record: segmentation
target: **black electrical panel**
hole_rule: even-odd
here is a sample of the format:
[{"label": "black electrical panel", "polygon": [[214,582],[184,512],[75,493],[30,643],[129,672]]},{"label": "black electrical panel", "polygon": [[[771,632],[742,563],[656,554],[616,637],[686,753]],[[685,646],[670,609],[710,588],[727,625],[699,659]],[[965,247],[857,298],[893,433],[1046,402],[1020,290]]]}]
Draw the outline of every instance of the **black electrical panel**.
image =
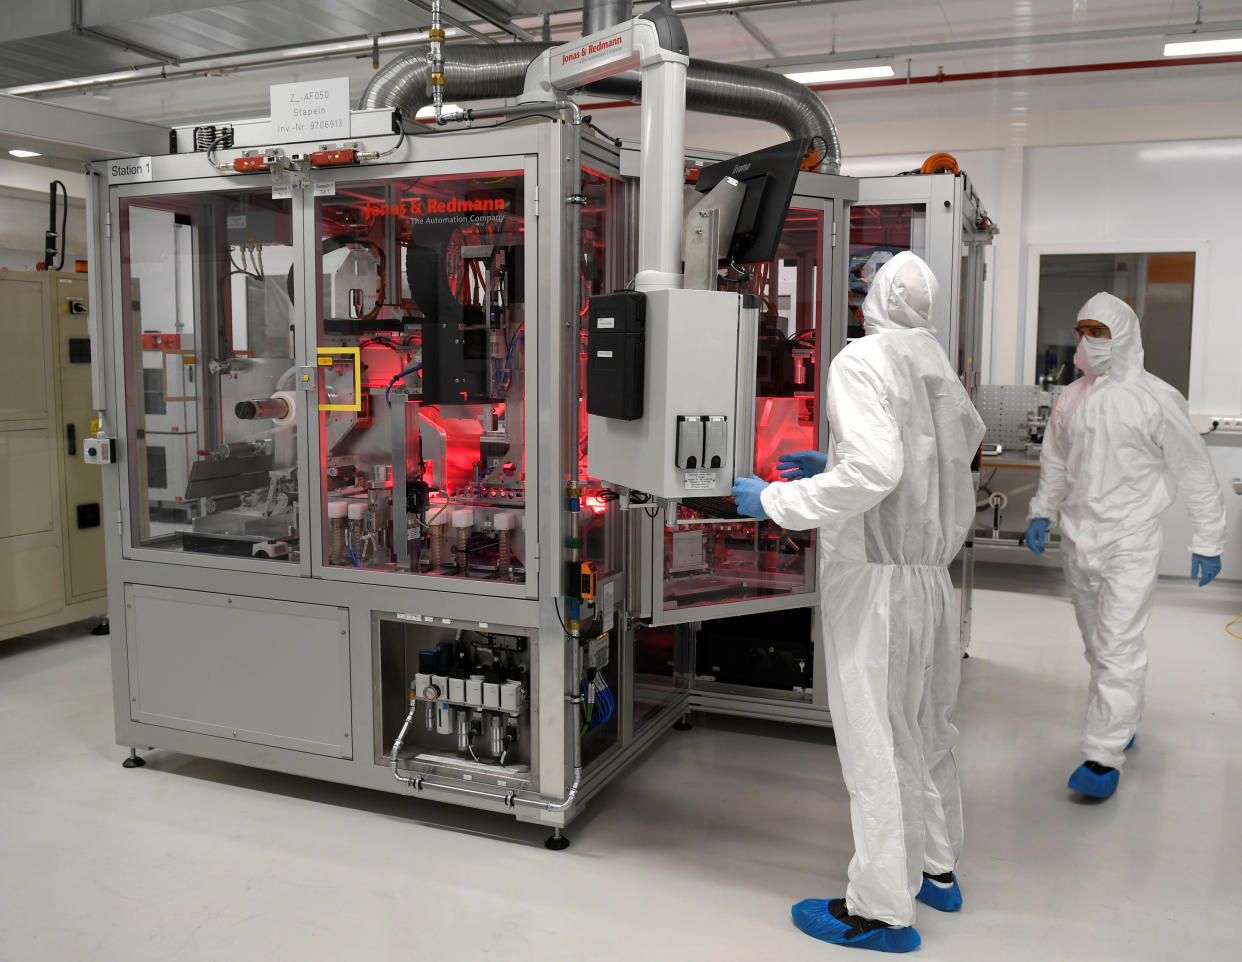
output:
[{"label": "black electrical panel", "polygon": [[589,308],[587,379],[587,409],[589,414],[621,420],[637,420],[643,416],[646,295],[632,290],[591,297]]}]

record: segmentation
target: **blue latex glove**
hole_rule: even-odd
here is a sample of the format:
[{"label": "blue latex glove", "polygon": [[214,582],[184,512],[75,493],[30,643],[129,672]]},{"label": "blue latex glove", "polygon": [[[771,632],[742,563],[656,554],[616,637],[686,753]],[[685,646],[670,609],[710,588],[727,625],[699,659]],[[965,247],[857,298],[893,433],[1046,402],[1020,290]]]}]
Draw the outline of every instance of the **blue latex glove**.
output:
[{"label": "blue latex glove", "polygon": [[757,477],[753,476],[748,478],[740,478],[736,480],[732,490],[732,495],[741,514],[760,519],[767,519],[767,515],[763,508],[760,496],[769,483]]},{"label": "blue latex glove", "polygon": [[814,476],[824,472],[826,468],[827,458],[826,453],[814,450],[805,450],[782,455],[777,466],[782,479],[786,481],[798,480]]},{"label": "blue latex glove", "polygon": [[1221,561],[1220,556],[1210,557],[1192,553],[1191,579],[1199,577],[1198,586],[1204,586],[1211,582],[1221,572]]},{"label": "blue latex glove", "polygon": [[1036,518],[1031,521],[1026,532],[1025,539],[1027,545],[1036,555],[1042,555],[1045,550],[1045,542],[1049,524],[1048,519]]}]

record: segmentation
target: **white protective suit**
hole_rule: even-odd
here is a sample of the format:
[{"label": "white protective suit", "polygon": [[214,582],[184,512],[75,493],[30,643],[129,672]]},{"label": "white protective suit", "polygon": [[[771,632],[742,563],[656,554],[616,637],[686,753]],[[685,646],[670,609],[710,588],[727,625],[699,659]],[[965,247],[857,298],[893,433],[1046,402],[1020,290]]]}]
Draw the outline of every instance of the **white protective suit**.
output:
[{"label": "white protective suit", "polygon": [[830,441],[826,471],[815,477],[770,485],[760,495],[765,512],[779,525],[797,530],[820,526],[821,612],[829,702],[845,784],[849,792],[856,852],[849,866],[848,912],[899,926],[912,924],[923,871],[938,875],[955,869],[963,837],[961,799],[953,753],[958,733],[951,721],[960,682],[960,618],[948,568],[974,523],[976,494],[970,467],[986,429],[936,338],[930,319],[938,284],[925,262],[904,251],[880,269],[862,307],[868,336],[847,346],[831,363],[826,388]]},{"label": "white protective suit", "polygon": [[1191,551],[1209,557],[1223,553],[1226,531],[1223,497],[1204,443],[1189,419],[1187,402],[1177,390],[1145,370],[1139,322],[1134,310],[1113,295],[1101,292],[1086,302],[1077,319],[1091,319],[1110,327],[1111,339],[1081,344],[1077,360],[1096,370],[1068,385],[1053,408],[1042,444],[1040,482],[1027,519],[1044,518],[1060,526],[1062,559],[1090,667],[1088,704],[1081,748],[1085,759],[1118,769],[1124,764],[1124,748],[1135,733],[1142,713],[1147,657],[1144,637],[1156,586],[1161,543],[1159,517],[1180,490],[1195,527]]}]

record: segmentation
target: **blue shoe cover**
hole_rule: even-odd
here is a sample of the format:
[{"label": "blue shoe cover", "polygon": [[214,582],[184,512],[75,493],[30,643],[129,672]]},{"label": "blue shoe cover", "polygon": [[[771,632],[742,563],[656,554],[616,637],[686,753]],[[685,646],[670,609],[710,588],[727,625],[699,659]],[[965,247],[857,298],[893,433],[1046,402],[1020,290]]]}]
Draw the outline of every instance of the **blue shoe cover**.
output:
[{"label": "blue shoe cover", "polygon": [[925,877],[920,892],[916,895],[917,900],[931,907],[944,912],[954,912],[961,909],[963,902],[961,892],[956,877],[951,885],[945,886]]},{"label": "blue shoe cover", "polygon": [[1072,774],[1068,783],[1069,788],[1084,795],[1100,799],[1107,798],[1115,792],[1119,781],[1120,773],[1116,768],[1103,774],[1096,774],[1084,764],[1078,767]]},{"label": "blue shoe cover", "polygon": [[1126,745],[1124,750],[1128,750],[1134,746],[1136,738],[1134,734]]},{"label": "blue shoe cover", "polygon": [[821,899],[806,899],[792,906],[793,921],[802,932],[816,939],[838,945],[864,948],[886,952],[899,953],[911,951],[921,945],[921,939],[917,931],[911,926],[898,928],[878,927],[864,931],[852,924],[845,912],[844,899],[833,900],[838,911],[845,919],[837,918],[830,910],[830,901]]}]

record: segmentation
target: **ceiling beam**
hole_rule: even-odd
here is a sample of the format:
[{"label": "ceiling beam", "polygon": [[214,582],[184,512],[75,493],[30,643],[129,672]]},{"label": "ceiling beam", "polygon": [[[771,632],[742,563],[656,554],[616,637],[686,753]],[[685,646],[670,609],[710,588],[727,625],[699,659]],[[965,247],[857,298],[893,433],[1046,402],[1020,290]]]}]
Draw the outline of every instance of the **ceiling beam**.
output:
[{"label": "ceiling beam", "polygon": [[95,159],[168,153],[170,128],[14,96],[0,95],[0,136],[8,140],[19,140],[24,144],[49,146],[43,153],[81,159]]}]

